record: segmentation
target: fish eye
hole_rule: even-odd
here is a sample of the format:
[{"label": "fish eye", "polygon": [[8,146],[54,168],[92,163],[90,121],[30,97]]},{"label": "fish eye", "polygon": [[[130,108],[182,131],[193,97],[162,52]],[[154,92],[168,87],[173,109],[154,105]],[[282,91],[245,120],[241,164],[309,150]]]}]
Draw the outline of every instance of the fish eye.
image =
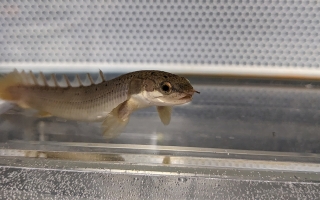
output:
[{"label": "fish eye", "polygon": [[161,89],[162,91],[166,93],[170,93],[172,88],[171,84],[168,82],[164,82],[163,84],[162,82]]}]

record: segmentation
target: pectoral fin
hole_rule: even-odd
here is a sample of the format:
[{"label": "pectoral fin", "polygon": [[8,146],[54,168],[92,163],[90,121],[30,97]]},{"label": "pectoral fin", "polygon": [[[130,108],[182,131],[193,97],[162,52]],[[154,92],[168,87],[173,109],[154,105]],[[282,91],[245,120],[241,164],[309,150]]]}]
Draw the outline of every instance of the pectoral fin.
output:
[{"label": "pectoral fin", "polygon": [[104,137],[108,139],[114,138],[115,137],[119,135],[125,127],[129,121],[129,117],[132,112],[136,109],[136,105],[130,101],[125,101],[112,110],[112,112],[108,114],[108,115],[102,124],[102,128]]},{"label": "pectoral fin", "polygon": [[128,118],[124,120],[119,119],[118,116],[114,115],[115,114],[110,113],[106,118],[102,124],[101,129],[102,127],[103,135],[106,139],[110,139],[114,138],[119,135],[127,124],[129,120],[129,118]]},{"label": "pectoral fin", "polygon": [[171,117],[172,107],[168,106],[157,106],[157,110],[160,118],[162,122],[164,125],[168,125],[170,123]]}]

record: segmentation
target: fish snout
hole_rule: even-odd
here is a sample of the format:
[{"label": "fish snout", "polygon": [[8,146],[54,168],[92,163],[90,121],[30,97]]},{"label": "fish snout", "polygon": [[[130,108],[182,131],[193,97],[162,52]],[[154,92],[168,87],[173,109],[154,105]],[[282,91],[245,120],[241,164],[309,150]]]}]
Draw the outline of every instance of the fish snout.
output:
[{"label": "fish snout", "polygon": [[181,98],[179,99],[183,100],[186,99],[190,99],[191,100],[193,96],[194,93],[196,93],[200,94],[201,93],[197,91],[193,89],[187,92],[184,92],[184,96]]},{"label": "fish snout", "polygon": [[200,92],[193,89],[190,91],[186,93],[189,95],[193,95],[195,93],[200,94]]}]

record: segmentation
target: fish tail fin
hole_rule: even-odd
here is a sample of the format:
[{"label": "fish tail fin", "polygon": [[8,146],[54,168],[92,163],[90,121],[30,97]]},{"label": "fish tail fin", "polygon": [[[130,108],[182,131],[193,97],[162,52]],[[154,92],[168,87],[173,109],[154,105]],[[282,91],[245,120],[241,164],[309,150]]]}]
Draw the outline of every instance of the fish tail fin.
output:
[{"label": "fish tail fin", "polygon": [[22,80],[20,75],[18,71],[16,70],[12,71],[14,72],[9,73],[2,77],[0,77],[0,99],[4,100],[11,101],[17,100],[15,96],[16,95],[12,95],[9,91],[8,88],[14,86],[18,85],[22,83]]},{"label": "fish tail fin", "polygon": [[111,139],[116,137],[120,134],[127,124],[129,120],[129,118],[128,118],[124,120],[120,119],[118,116],[111,112],[105,119],[103,122],[101,127],[103,132],[103,136],[107,139]]}]

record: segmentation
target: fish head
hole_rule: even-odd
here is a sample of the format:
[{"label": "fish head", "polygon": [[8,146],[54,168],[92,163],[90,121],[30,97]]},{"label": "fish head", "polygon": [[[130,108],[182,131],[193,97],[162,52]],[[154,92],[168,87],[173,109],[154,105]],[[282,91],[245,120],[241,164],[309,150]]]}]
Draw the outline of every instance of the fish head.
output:
[{"label": "fish head", "polygon": [[152,105],[161,106],[165,106],[178,105],[187,103],[191,101],[194,93],[200,93],[194,89],[191,84],[189,80],[183,77],[173,74],[161,71],[157,71],[150,74],[150,75],[145,81],[145,88],[144,95]]}]

